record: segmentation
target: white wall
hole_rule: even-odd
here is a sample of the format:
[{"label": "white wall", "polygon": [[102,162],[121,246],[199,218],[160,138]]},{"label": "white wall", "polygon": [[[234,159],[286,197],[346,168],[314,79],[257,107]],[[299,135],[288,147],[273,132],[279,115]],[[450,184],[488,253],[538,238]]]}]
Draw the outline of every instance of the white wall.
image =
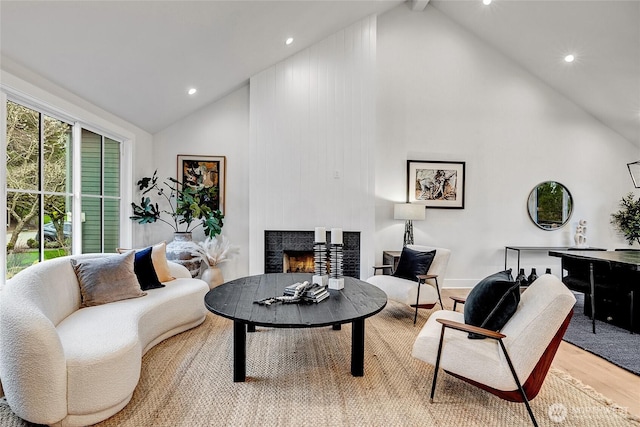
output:
[{"label": "white wall", "polygon": [[[221,264],[221,269],[226,280],[248,275],[249,257],[248,243],[249,239],[249,117],[249,89],[247,84],[222,99],[204,108],[154,135],[152,155],[154,164],[158,170],[158,176],[163,180],[167,177],[177,177],[177,154],[216,156],[226,156],[225,219],[222,233],[230,239],[232,244],[239,247],[240,253],[228,262]],[[173,230],[168,225],[160,223],[135,227],[143,230],[147,245],[162,240],[171,241]],[[194,233],[194,240],[200,241],[204,240],[204,234],[200,226]]]},{"label": "white wall", "polygon": [[367,276],[373,263],[374,191],[373,151],[375,144],[375,97],[376,17],[371,17],[356,23],[318,43],[252,77],[250,83],[250,159],[249,163],[250,193],[250,273],[264,272],[264,230],[313,230],[315,226],[336,227],[361,232],[361,276]]},{"label": "white wall", "polygon": [[[288,228],[286,222],[275,223],[273,228],[310,229],[317,225],[359,227],[371,258],[381,259],[382,250],[402,248],[403,223],[392,219],[393,204],[406,198],[406,159],[467,161],[466,204],[463,210],[428,209],[426,221],[414,223],[416,242],[450,247],[453,251],[445,286],[472,286],[479,279],[503,267],[504,245],[570,245],[578,219],[589,220],[588,238],[591,245],[612,248],[627,245],[609,225],[609,215],[617,209],[620,197],[634,190],[625,164],[640,158],[640,150],[509,60],[481,42],[428,5],[424,12],[411,12],[404,4],[377,18],[377,38],[370,39],[370,48],[377,49],[377,102],[376,124],[369,131],[376,134],[374,147],[363,138],[363,146],[350,146],[336,158],[338,151],[325,152],[334,163],[312,161],[322,155],[309,141],[317,141],[335,131],[327,121],[352,110],[325,110],[325,121],[312,128],[294,111],[279,111],[281,119],[295,124],[284,137],[289,145],[276,147],[279,154],[288,148],[297,150],[293,158],[269,164],[280,174],[296,173],[301,179],[282,201],[296,213],[301,200],[312,205],[315,199],[303,199],[307,186],[331,188],[330,200],[342,212],[349,212],[349,219],[324,212]],[[26,94],[131,138],[134,161],[133,180],[150,175],[156,167],[161,177],[176,176],[177,154],[227,155],[226,221],[223,231],[241,250],[239,257],[223,266],[226,279],[250,274],[250,211],[263,212],[262,203],[249,196],[258,190],[250,185],[251,155],[249,135],[249,90],[248,85],[153,136],[40,78],[3,62],[1,84],[10,84]],[[526,199],[533,185],[548,179],[560,181],[571,190],[576,208],[569,225],[559,231],[545,232],[532,225],[526,212]],[[133,225],[133,243],[136,247],[172,237],[170,227],[161,225],[141,226]],[[316,51],[304,53],[273,69],[299,70],[300,61],[313,59],[318,70],[333,63]],[[558,275],[558,261],[543,255],[523,258],[526,268],[551,266]],[[351,174],[354,157],[365,162],[355,166],[362,181],[340,193],[356,179]],[[357,193],[365,198],[361,207],[344,195]],[[375,181],[375,201],[367,202],[368,187]],[[363,259],[363,276],[367,276],[374,261]],[[305,102],[318,94],[311,91],[304,95]],[[262,255],[258,249],[256,265],[262,266]],[[296,83],[302,77],[294,73],[289,75]],[[318,181],[309,181],[312,173],[319,174]],[[341,179],[333,179],[334,171],[339,171]],[[353,118],[341,115],[347,125]],[[309,89],[318,87],[308,78]],[[366,149],[374,158],[366,161]]]},{"label": "white wall", "polygon": [[[608,248],[621,247],[626,244],[609,226],[609,215],[616,210],[619,198],[634,189],[625,164],[640,157],[640,150],[530,74],[451,21],[430,5],[422,12],[412,12],[402,5],[378,18],[378,79],[376,169],[376,256],[379,261],[383,250],[399,250],[402,245],[403,223],[393,220],[393,204],[406,198],[406,159],[466,161],[466,189],[465,210],[428,209],[425,221],[414,221],[415,243],[447,247],[453,250],[444,286],[472,286],[481,278],[503,268],[504,245],[570,245],[578,219],[589,221],[588,244]],[[545,180],[556,180],[566,185],[574,197],[575,209],[569,225],[557,231],[541,231],[529,219],[526,209],[527,196],[535,185]],[[559,262],[542,254],[527,254],[523,261],[528,275],[531,267],[552,267],[554,274],[559,274]]]}]

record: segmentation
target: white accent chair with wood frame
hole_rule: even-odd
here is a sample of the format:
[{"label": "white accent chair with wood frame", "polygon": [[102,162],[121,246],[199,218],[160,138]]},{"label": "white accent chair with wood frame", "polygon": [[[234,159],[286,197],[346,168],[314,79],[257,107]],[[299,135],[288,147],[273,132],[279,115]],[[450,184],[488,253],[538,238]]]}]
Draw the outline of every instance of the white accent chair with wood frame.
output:
[{"label": "white accent chair with wood frame", "polygon": [[[433,401],[439,368],[452,375],[508,401],[524,402],[533,424],[537,424],[529,403],[539,392],[573,313],[575,297],[557,277],[545,273],[523,292],[516,311],[499,332],[464,324],[464,313],[442,310],[432,314],[415,340],[412,353],[414,357],[435,366],[430,400]],[[482,335],[487,339],[468,339],[469,332]]]},{"label": "white accent chair with wood frame", "polygon": [[[374,275],[368,278],[366,281],[382,289],[387,295],[389,299],[400,302],[415,308],[414,325],[417,319],[417,313],[419,308],[433,308],[437,302],[443,308],[438,281],[443,282],[451,253],[450,249],[419,245],[408,245],[405,247],[413,251],[424,252],[428,252],[435,251],[435,255],[427,271],[416,274],[414,280],[395,276],[396,271],[391,275]],[[398,265],[398,271],[403,263],[402,255]]]}]

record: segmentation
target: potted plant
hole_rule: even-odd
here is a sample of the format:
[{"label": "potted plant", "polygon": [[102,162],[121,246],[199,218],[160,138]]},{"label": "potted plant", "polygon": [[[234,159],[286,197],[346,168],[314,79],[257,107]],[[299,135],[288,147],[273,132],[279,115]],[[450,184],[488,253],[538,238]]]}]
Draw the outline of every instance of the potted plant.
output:
[{"label": "potted plant", "polygon": [[[133,214],[130,218],[141,224],[153,223],[159,221],[166,223],[174,229],[174,240],[167,245],[167,258],[185,265],[195,278],[199,271],[200,262],[192,259],[191,253],[194,248],[191,232],[197,227],[202,226],[207,237],[213,238],[221,233],[222,229],[224,216],[220,210],[212,208],[214,200],[218,197],[216,187],[194,186],[188,186],[171,177],[161,183],[157,180],[157,169],[151,177],[144,177],[137,182],[138,189],[143,193],[139,204],[131,203]],[[165,209],[160,209],[158,202],[153,203],[148,194],[154,192],[158,197],[165,200],[169,207]]]},{"label": "potted plant", "polygon": [[208,283],[210,288],[212,288],[224,282],[223,276],[218,264],[228,260],[239,251],[237,247],[231,246],[229,241],[224,235],[220,235],[212,238],[207,237],[204,242],[199,242],[192,253],[192,255],[200,260],[207,267],[203,273],[201,279]]},{"label": "potted plant", "polygon": [[622,234],[631,246],[634,242],[640,243],[640,196],[636,201],[634,198],[633,193],[628,193],[620,202],[621,209],[617,212],[611,215],[611,223],[618,232]]}]

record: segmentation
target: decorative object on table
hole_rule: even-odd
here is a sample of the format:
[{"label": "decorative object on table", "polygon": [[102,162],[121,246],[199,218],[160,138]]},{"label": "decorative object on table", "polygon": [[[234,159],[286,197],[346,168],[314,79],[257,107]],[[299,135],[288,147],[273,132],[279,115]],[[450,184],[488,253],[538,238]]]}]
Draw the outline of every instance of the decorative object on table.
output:
[{"label": "decorative object on table", "polygon": [[411,203],[419,203],[431,208],[449,208],[464,209],[465,162],[427,161],[407,160],[407,201]]},{"label": "decorative object on table", "polygon": [[192,256],[192,252],[197,248],[197,244],[192,239],[192,232],[175,232],[173,240],[167,243],[166,250],[167,259],[183,266],[187,268],[193,278],[197,277],[200,272],[201,264],[200,260]]},{"label": "decorative object on table", "polygon": [[580,248],[588,248],[586,235],[587,229],[587,220],[580,220],[576,228],[576,231],[574,237],[575,247]]},{"label": "decorative object on table", "polygon": [[232,246],[226,236],[222,235],[211,238],[207,237],[204,242],[199,242],[191,253],[192,256],[202,261],[202,264],[206,267],[201,276],[201,279],[208,283],[210,289],[223,283],[224,279],[218,264],[228,261],[231,257],[239,252],[239,248]]},{"label": "decorative object on table", "polygon": [[521,287],[522,286],[527,286],[529,283],[526,275],[525,274],[524,268],[521,268],[519,271],[518,275],[516,277],[515,282],[519,283]]},{"label": "decorative object on table", "polygon": [[640,159],[639,161],[628,163],[627,166],[633,182],[635,188],[640,188]]},{"label": "decorative object on table", "polygon": [[546,268],[545,274],[552,274],[551,268]]},{"label": "decorative object on table", "polygon": [[394,204],[394,219],[399,220],[405,220],[405,226],[403,246],[411,245],[414,244],[413,226],[412,221],[415,220],[424,220],[426,210],[424,206],[420,204],[403,203],[403,204]]},{"label": "decorative object on table", "polygon": [[318,303],[324,300],[330,296],[325,285],[319,285],[305,281],[303,282],[297,282],[286,287],[283,293],[283,296],[275,297],[269,297],[253,302],[255,303],[268,306],[277,302],[281,302],[285,304],[300,303]]},{"label": "decorative object on table", "polygon": [[343,233],[341,228],[332,228],[331,231],[330,264],[330,277],[328,283],[329,288],[339,290],[344,288],[343,267]]},{"label": "decorative object on table", "polygon": [[622,198],[619,205],[621,209],[617,212],[611,215],[611,223],[617,231],[625,237],[625,238],[630,246],[635,242],[640,244],[640,197],[635,201],[633,193],[629,193]]},{"label": "decorative object on table", "polygon": [[226,156],[177,155],[178,168],[177,175],[179,181],[188,187],[198,188],[214,188],[215,192],[209,206],[213,211],[218,210],[224,214],[225,209],[226,160]]},{"label": "decorative object on table", "polygon": [[538,279],[536,268],[532,268],[531,271],[531,272],[527,279],[528,283],[531,284],[536,280]]},{"label": "decorative object on table", "polygon": [[[169,225],[174,229],[174,240],[168,243],[166,249],[167,259],[185,265],[193,275],[197,275],[199,271],[199,262],[192,264],[191,253],[194,249],[191,233],[197,226],[203,226],[206,237],[214,237],[221,233],[224,216],[220,210],[211,209],[212,202],[218,191],[215,187],[194,187],[185,185],[180,181],[170,177],[165,181],[159,184],[156,169],[152,177],[144,177],[137,182],[138,188],[142,193],[140,204],[132,203],[133,215],[129,218],[141,224],[153,223],[159,221]],[[152,203],[150,198],[144,196],[153,191],[162,200],[166,201],[168,209],[160,209],[158,202]],[[163,215],[170,217],[164,220]]]},{"label": "decorative object on table", "polygon": [[314,233],[314,274],[312,277],[312,283],[317,284],[322,286],[326,285],[328,281],[327,266],[326,230],[324,227],[316,227]]}]

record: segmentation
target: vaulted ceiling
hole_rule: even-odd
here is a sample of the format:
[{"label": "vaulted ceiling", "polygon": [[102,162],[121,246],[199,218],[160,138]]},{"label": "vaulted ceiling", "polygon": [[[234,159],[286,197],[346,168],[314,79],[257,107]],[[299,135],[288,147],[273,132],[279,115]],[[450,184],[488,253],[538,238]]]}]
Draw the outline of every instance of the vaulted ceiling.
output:
[{"label": "vaulted ceiling", "polygon": [[[423,7],[434,7],[568,98],[606,125],[640,147],[640,0],[579,0],[557,1],[495,0],[485,7],[480,0],[417,0],[405,5],[402,0],[218,1],[4,1],[0,1],[0,49],[3,69],[17,74],[25,68],[153,134],[245,84],[250,76],[368,15],[381,14],[394,7],[412,7],[420,14]],[[567,64],[561,59],[570,52],[577,56],[573,63]],[[191,86],[199,90],[192,97],[186,93]],[[288,47],[284,42],[289,36],[295,39]]]}]

